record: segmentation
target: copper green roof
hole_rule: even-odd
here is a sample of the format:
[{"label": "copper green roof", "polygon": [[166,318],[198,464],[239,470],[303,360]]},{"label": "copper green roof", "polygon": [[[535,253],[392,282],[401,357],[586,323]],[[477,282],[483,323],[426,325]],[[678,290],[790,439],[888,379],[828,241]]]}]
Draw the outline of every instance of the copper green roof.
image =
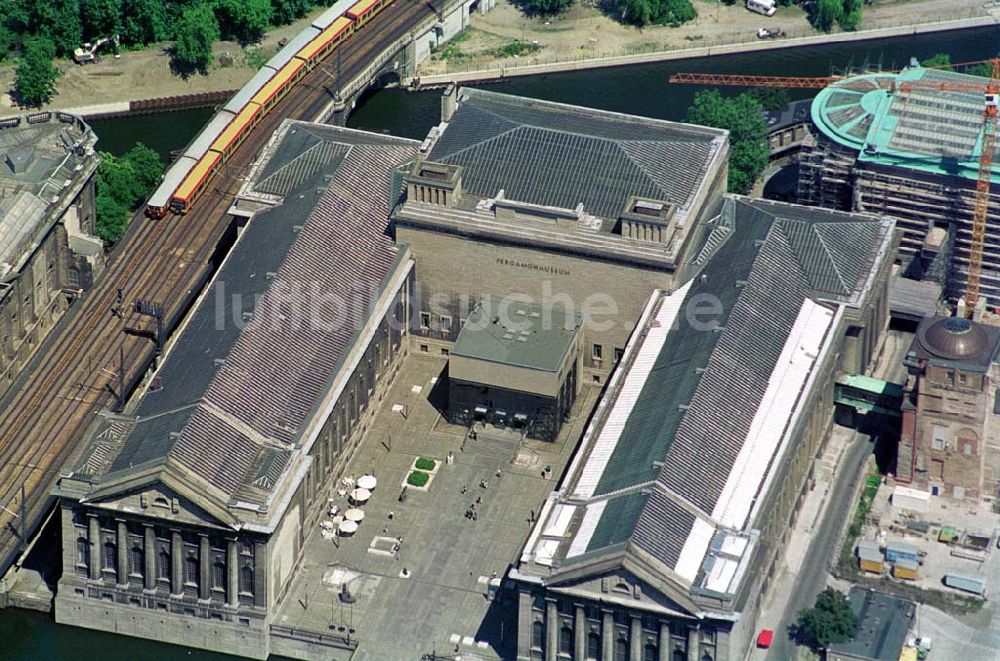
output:
[{"label": "copper green roof", "polygon": [[[984,94],[973,89],[960,91],[940,89],[941,85],[961,86],[975,88],[987,84],[984,78],[914,66],[897,73],[866,74],[839,81],[821,91],[814,99],[811,110],[812,120],[821,132],[836,143],[857,151],[860,162],[900,167],[940,175],[949,175],[972,179],[977,177],[979,156],[981,152],[984,100]],[[993,167],[993,181],[1000,181],[1000,158]]]}]

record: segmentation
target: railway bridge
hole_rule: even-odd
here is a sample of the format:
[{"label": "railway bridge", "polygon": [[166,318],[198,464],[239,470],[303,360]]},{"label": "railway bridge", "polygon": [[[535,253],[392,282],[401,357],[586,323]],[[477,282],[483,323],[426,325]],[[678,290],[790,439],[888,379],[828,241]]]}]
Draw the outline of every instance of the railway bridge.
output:
[{"label": "railway bridge", "polygon": [[64,467],[76,461],[87,432],[103,412],[113,407],[141,382],[156,358],[155,322],[135,309],[114,315],[116,299],[152,301],[162,306],[163,334],[168,335],[182,319],[215,269],[235,233],[235,217],[227,212],[251,163],[284,118],[342,123],[364,90],[397,79],[430,53],[430,47],[453,36],[467,25],[470,9],[492,0],[395,0],[312,70],[277,104],[209,183],[203,196],[188,214],[151,221],[138,214],[110,256],[108,267],[95,286],[73,305],[0,403],[0,577],[0,608],[5,604],[5,593],[14,583],[34,537],[53,510],[51,492]]}]

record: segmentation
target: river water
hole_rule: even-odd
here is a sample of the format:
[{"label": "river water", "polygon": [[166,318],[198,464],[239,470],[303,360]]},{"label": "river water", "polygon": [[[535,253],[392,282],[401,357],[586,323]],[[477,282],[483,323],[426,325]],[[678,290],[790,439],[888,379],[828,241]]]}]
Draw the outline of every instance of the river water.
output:
[{"label": "river water", "polygon": [[[675,61],[663,63],[521,78],[480,86],[494,91],[670,120],[682,120],[697,88],[689,85],[669,85],[666,81],[669,74],[681,71],[752,74],[822,76],[851,67],[879,65],[884,69],[901,68],[911,57],[924,58],[939,52],[949,53],[953,62],[969,62],[995,56],[1000,52],[1000,27],[863,42],[833,44]],[[0,661],[88,661],[95,659],[110,661],[202,659],[212,661],[234,658],[217,654],[57,625],[50,616],[11,609],[0,611]],[[166,156],[187,144],[212,114],[208,108],[92,122],[101,149],[120,155],[140,140]],[[440,120],[440,92],[409,93],[401,90],[384,90],[364,98],[347,123],[353,127],[423,140],[429,128]],[[814,93],[807,90],[792,91],[791,98],[807,98]]]}]

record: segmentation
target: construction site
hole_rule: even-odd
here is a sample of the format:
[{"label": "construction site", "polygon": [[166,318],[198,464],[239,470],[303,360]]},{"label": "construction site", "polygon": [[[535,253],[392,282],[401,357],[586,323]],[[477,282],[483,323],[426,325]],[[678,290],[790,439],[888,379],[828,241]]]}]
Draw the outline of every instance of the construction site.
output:
[{"label": "construction site", "polygon": [[835,209],[866,212],[894,217],[903,237],[897,259],[902,278],[933,283],[939,288],[937,297],[965,315],[996,314],[1000,306],[1000,189],[990,190],[990,183],[1000,181],[1000,169],[994,165],[997,110],[997,70],[995,62],[991,79],[945,70],[923,68],[915,61],[901,71],[812,78],[698,74],[677,74],[670,81],[745,86],[820,89],[811,104],[809,130],[799,153],[798,203]]}]

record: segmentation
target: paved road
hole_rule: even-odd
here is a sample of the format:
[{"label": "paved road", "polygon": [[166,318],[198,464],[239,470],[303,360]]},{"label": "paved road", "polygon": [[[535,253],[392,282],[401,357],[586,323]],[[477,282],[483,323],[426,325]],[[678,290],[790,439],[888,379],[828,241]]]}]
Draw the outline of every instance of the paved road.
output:
[{"label": "paved road", "polygon": [[825,586],[831,559],[838,550],[838,539],[842,526],[846,525],[853,508],[855,488],[865,461],[872,451],[872,443],[867,436],[855,435],[846,448],[832,486],[828,502],[820,523],[816,528],[795,583],[795,588],[789,597],[779,625],[776,630],[775,640],[766,658],[770,661],[786,661],[796,658],[796,646],[784,633],[802,609],[811,607],[815,601],[816,596]]}]

